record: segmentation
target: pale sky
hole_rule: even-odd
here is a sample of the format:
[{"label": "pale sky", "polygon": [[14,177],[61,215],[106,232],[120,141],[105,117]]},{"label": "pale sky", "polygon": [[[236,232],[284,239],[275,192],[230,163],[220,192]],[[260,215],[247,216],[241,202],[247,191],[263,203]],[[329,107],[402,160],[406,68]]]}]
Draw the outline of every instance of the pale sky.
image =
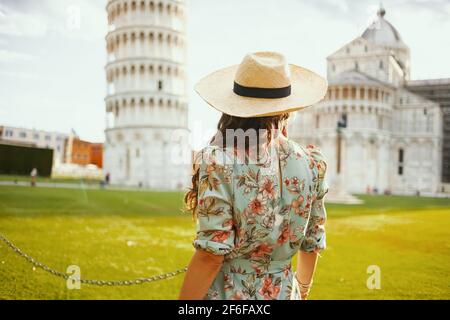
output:
[{"label": "pale sky", "polygon": [[[104,141],[105,115],[104,98],[106,91],[104,68],[106,61],[105,36],[107,31],[106,0],[0,0],[0,124],[64,132],[68,133],[72,127],[84,140]],[[309,68],[325,76],[326,68],[326,57],[362,33],[380,5],[378,1],[358,0],[188,0],[188,62],[190,111],[189,118],[190,126],[199,125],[204,129],[214,130],[219,113],[206,105],[193,91],[193,84],[204,75],[218,68],[239,63],[245,53],[262,50],[272,50],[284,53],[290,62]],[[450,0],[384,0],[383,5],[387,12],[385,18],[397,28],[406,44],[410,46],[412,61],[412,79],[418,79],[450,77]],[[76,19],[78,11],[80,20]]]}]

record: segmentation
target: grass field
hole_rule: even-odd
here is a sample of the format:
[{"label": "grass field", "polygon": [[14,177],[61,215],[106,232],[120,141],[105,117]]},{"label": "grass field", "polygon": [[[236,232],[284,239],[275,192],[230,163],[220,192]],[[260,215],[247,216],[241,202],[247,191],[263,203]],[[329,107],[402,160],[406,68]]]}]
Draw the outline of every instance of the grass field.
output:
[{"label": "grass field", "polygon": [[[21,187],[17,186],[0,186],[0,232],[36,259],[64,272],[69,265],[79,265],[82,277],[115,280],[144,277],[184,267],[188,262],[193,251],[190,244],[194,233],[194,225],[191,217],[180,212],[182,193],[170,193]],[[328,205],[328,247],[320,260],[311,299],[450,299],[450,200],[391,196],[361,196],[366,204],[354,206]],[[31,266],[0,242],[0,299],[176,299],[183,276],[167,280],[131,287],[93,287],[84,284],[80,290],[68,290],[64,281]],[[370,290],[365,286],[368,275],[366,271],[369,264],[381,267],[381,290]]]},{"label": "grass field", "polygon": [[[97,185],[101,184],[99,179],[84,179],[80,178],[60,177],[46,177],[38,176],[36,179],[37,182],[54,183],[69,183],[78,184]],[[30,182],[31,177],[20,175],[14,175],[0,174],[0,181],[4,181],[25,182]]]}]

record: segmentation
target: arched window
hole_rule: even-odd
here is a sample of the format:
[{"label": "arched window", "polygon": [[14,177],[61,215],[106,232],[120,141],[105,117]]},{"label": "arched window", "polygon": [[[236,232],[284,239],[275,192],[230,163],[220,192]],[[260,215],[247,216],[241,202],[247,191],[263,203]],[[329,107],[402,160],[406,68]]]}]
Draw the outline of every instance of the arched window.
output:
[{"label": "arched window", "polygon": [[348,88],[344,88],[343,91],[343,99],[347,99],[348,97]]},{"label": "arched window", "polygon": [[163,90],[163,82],[164,81],[160,80],[158,82],[158,90],[161,91]]},{"label": "arched window", "polygon": [[384,68],[384,64],[382,60],[380,60],[379,63],[379,68],[382,69]]},{"label": "arched window", "polygon": [[404,150],[403,148],[399,148],[398,151],[398,175],[403,175],[404,157]]},{"label": "arched window", "polygon": [[132,1],[131,5],[131,9],[132,11],[136,10],[136,2],[134,1]]}]

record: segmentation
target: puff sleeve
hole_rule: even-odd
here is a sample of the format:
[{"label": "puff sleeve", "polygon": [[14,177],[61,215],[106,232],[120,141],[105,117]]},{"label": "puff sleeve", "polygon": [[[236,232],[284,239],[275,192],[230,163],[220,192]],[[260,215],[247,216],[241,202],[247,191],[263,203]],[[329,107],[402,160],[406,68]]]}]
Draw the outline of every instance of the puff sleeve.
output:
[{"label": "puff sleeve", "polygon": [[324,203],[324,197],[328,190],[328,186],[325,177],[327,165],[321,152],[316,146],[308,146],[307,149],[309,151],[310,159],[310,165],[315,177],[315,196],[311,205],[311,209],[308,223],[306,228],[305,237],[301,245],[301,251],[310,252],[322,250],[326,248],[326,232],[325,234],[326,211]]},{"label": "puff sleeve", "polygon": [[[232,170],[233,166],[227,160],[225,152],[220,149],[209,146],[200,151],[201,158],[199,165],[198,202],[196,209],[197,225],[197,233],[193,244],[195,248],[204,250],[217,255],[224,255],[230,253],[234,247],[234,242],[235,236],[232,203]],[[200,157],[196,157],[196,162],[199,158]]]}]

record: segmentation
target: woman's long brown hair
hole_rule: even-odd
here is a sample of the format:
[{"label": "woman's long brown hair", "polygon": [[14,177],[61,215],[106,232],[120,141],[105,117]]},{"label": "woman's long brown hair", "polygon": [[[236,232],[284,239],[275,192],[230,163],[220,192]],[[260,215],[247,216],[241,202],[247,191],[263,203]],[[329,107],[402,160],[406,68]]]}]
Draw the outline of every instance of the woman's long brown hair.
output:
[{"label": "woman's long brown hair", "polygon": [[[223,114],[220,119],[217,126],[218,132],[221,133],[222,137],[226,137],[226,129],[235,129],[233,130],[241,129],[245,131],[249,129],[253,129],[257,131],[261,129],[265,129],[268,135],[267,138],[267,143],[270,143],[271,139],[271,129],[279,129],[286,130],[280,127],[283,121],[287,120],[289,116],[289,113],[285,113],[280,115],[263,117],[244,118]],[[185,208],[184,211],[194,214],[197,206],[198,198],[198,193],[199,173],[198,166],[196,167],[194,162],[193,167],[192,184],[191,186],[184,196],[184,204]],[[225,148],[226,143],[224,138],[223,141],[223,148]],[[216,136],[211,139],[210,143],[213,143]],[[248,145],[246,145],[246,151],[248,151]],[[282,133],[286,135],[286,131]]]}]

